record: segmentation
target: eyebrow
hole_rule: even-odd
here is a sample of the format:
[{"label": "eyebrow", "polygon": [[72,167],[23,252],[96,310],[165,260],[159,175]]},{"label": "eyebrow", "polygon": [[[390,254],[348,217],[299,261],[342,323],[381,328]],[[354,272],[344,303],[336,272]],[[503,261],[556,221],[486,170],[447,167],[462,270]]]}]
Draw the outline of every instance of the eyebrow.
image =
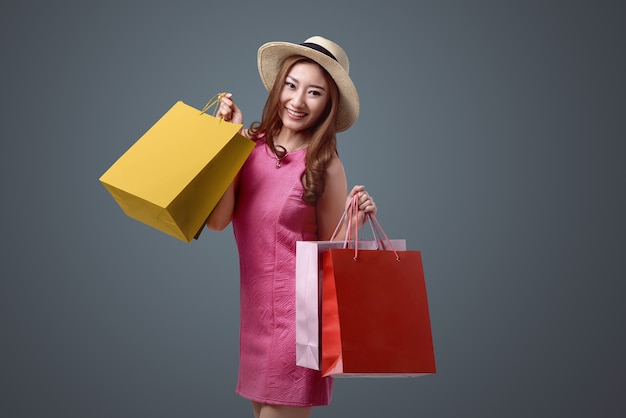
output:
[{"label": "eyebrow", "polygon": [[[324,87],[316,85],[310,85],[309,87],[315,88],[318,89],[325,91],[326,91]],[[287,78],[292,80],[293,81],[297,83],[299,83],[299,80],[296,78],[290,75],[287,75]]]}]

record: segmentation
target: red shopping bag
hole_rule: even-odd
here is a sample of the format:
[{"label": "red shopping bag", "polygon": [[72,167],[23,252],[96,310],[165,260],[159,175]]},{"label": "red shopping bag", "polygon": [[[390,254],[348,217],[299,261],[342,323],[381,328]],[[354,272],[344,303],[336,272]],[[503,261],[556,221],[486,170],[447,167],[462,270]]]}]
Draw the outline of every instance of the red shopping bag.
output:
[{"label": "red shopping bag", "polygon": [[[410,377],[436,373],[436,369],[427,294],[421,255],[420,251],[378,250],[359,250],[358,246],[353,249],[331,249],[324,252],[322,300],[322,376],[366,377]],[[376,218],[372,216],[380,231],[385,235]]]}]

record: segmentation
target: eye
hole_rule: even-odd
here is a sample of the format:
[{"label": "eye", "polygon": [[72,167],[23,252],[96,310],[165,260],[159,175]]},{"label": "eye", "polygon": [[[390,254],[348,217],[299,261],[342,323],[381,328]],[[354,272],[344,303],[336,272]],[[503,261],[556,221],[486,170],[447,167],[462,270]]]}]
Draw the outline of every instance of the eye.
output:
[{"label": "eye", "polygon": [[312,90],[311,92],[310,90],[310,94],[314,96],[320,96],[323,94],[320,91],[316,90]]},{"label": "eye", "polygon": [[285,86],[291,89],[294,89],[295,88],[295,84],[289,81],[286,81],[285,84]]}]

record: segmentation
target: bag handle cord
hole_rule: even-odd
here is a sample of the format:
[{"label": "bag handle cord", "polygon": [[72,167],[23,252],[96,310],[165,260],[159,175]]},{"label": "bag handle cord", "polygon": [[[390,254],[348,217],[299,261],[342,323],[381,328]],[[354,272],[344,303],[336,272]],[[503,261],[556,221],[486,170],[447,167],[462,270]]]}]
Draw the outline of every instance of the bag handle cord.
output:
[{"label": "bag handle cord", "polygon": [[[348,243],[351,239],[353,220],[358,214],[358,196],[355,194],[347,205],[331,237],[331,242],[335,238],[347,215],[348,216],[347,225],[347,231],[344,240],[344,249],[348,247]],[[370,225],[371,229],[376,241],[379,242],[382,249],[390,248],[393,251],[397,261],[400,261],[400,257],[375,215],[365,212],[366,220]],[[358,226],[355,230],[355,249],[354,260],[358,261]]]}]

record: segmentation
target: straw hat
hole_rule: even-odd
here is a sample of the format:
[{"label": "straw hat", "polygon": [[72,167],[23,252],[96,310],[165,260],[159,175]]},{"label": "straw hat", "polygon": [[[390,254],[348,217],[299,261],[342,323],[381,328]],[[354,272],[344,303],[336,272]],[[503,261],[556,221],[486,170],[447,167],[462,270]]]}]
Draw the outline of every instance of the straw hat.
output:
[{"label": "straw hat", "polygon": [[359,113],[359,99],[357,91],[349,75],[349,62],[348,57],[344,50],[337,44],[320,36],[313,36],[300,45],[286,42],[270,42],[261,46],[258,51],[258,68],[263,83],[268,92],[272,88],[282,63],[288,56],[299,55],[312,59],[323,67],[331,76],[338,86],[340,98],[336,127],[336,131],[345,131],[357,120]]}]

